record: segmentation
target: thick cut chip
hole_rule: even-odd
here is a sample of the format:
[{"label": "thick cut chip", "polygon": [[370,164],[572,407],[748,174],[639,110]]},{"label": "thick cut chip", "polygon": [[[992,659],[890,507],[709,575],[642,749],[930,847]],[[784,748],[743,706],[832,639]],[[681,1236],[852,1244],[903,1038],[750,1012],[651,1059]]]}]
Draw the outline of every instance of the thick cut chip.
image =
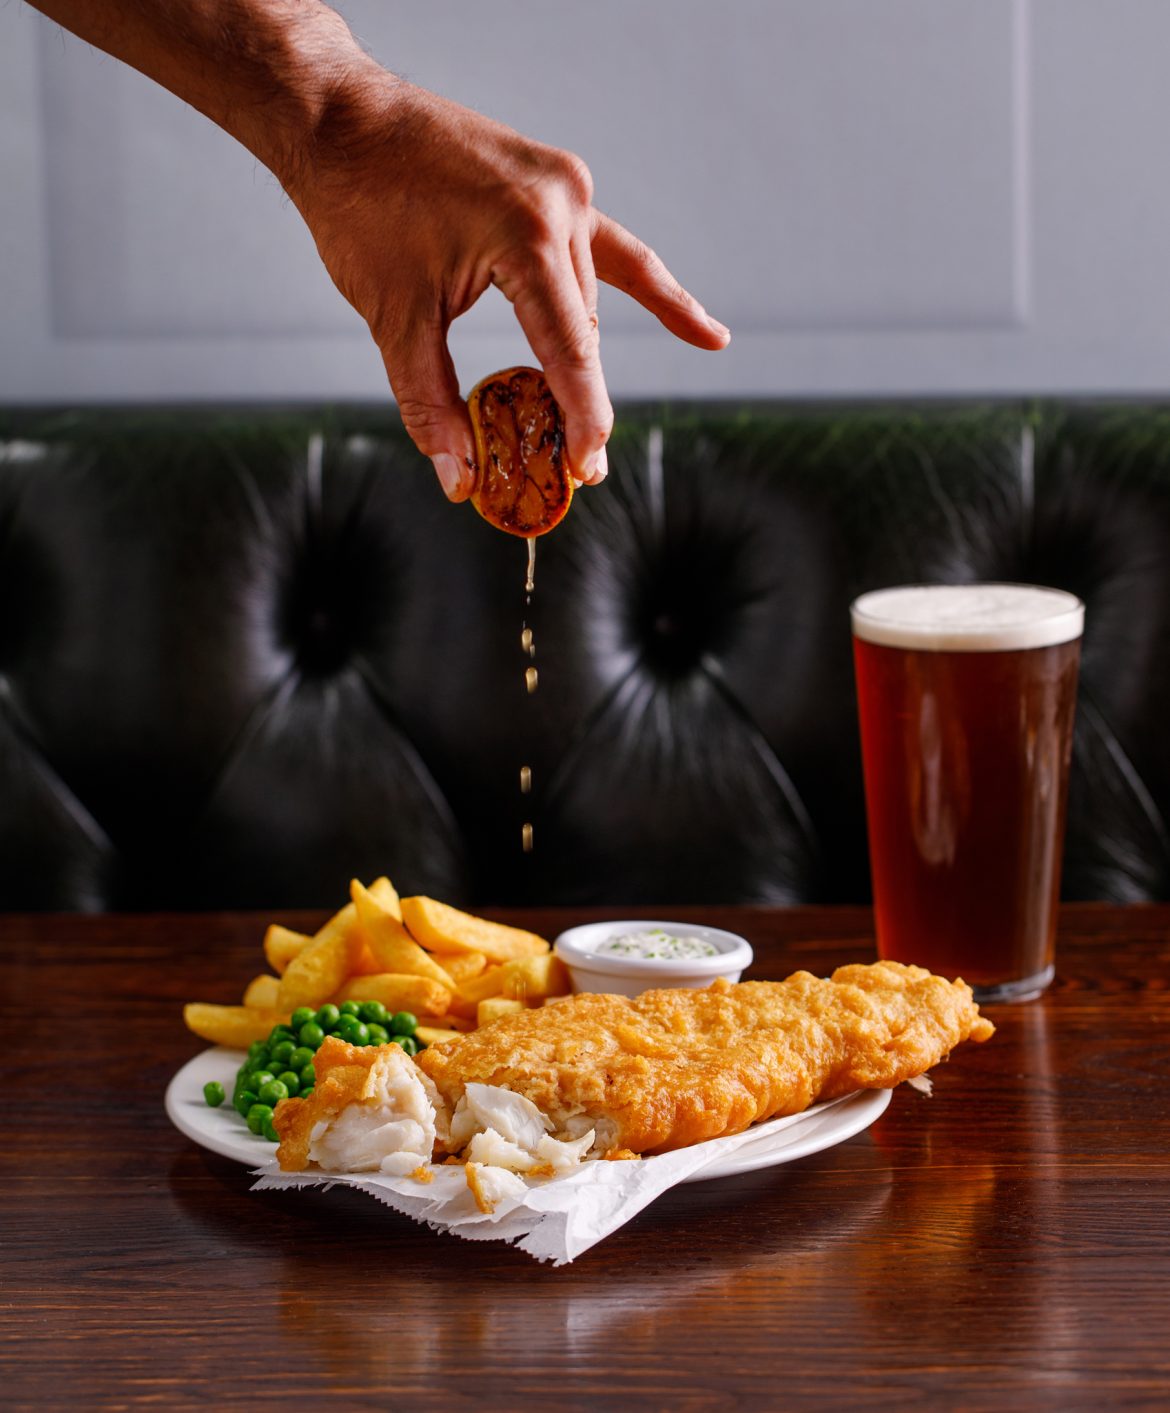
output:
[{"label": "thick cut chip", "polygon": [[185,1023],[192,1032],[211,1043],[236,1048],[245,1048],[254,1042],[266,1039],[274,1026],[288,1021],[288,1012],[239,1006],[228,1006],[200,1003],[185,1004],[183,1013]]},{"label": "thick cut chip", "polygon": [[456,984],[452,978],[407,932],[399,916],[377,900],[356,878],[351,883],[351,896],[357,911],[358,926],[367,950],[375,963],[370,971],[384,973],[404,973],[428,977],[449,991],[455,990]]},{"label": "thick cut chip", "polygon": [[452,998],[450,1008],[455,1015],[467,1017],[476,1016],[479,1024],[484,1024],[482,1004],[489,999],[503,998],[529,1004],[567,995],[572,986],[563,962],[549,951],[541,955],[520,958],[490,968],[460,984]]},{"label": "thick cut chip", "polygon": [[572,499],[573,481],[567,455],[563,416],[542,374],[536,369],[515,366],[484,379],[473,389],[467,401],[475,439],[478,475],[471,501],[481,516],[496,528],[527,539],[547,533],[565,517]]},{"label": "thick cut chip", "polygon": [[571,989],[570,979],[566,968],[559,958],[550,952],[542,955],[518,959],[504,964],[501,970],[499,992],[502,996],[530,1002],[568,994]]},{"label": "thick cut chip", "polygon": [[400,922],[402,918],[399,894],[390,881],[386,876],[381,876],[369,885],[368,892],[373,900]]},{"label": "thick cut chip", "polygon": [[435,955],[435,960],[450,977],[455,984],[459,985],[477,976],[487,968],[487,958],[483,953],[475,952],[466,953],[440,953]]},{"label": "thick cut chip", "polygon": [[472,1018],[476,1017],[478,1004],[486,999],[503,995],[504,975],[504,965],[497,965],[488,968],[479,975],[462,984],[453,995],[449,1007],[450,1011],[457,1016]]},{"label": "thick cut chip", "polygon": [[349,1001],[379,1001],[391,1012],[403,1011],[441,1016],[446,1013],[452,992],[429,978],[411,974],[380,973],[372,975],[351,977],[332,997],[336,1002]]},{"label": "thick cut chip", "polygon": [[292,960],[312,942],[311,936],[275,924],[268,926],[263,943],[263,949],[269,964],[278,975],[282,975]]},{"label": "thick cut chip", "polygon": [[418,1018],[419,1026],[423,1028],[435,1028],[446,1031],[467,1032],[475,1029],[475,1021],[473,1016],[469,1017],[456,1015],[448,1011],[441,1015],[419,1014]]},{"label": "thick cut chip", "polygon": [[519,1012],[525,1008],[522,1000],[499,997],[492,997],[479,1002],[477,1009],[477,1025],[481,1027],[502,1016]]},{"label": "thick cut chip", "polygon": [[280,982],[279,977],[261,974],[251,980],[242,997],[244,1006],[256,1009],[277,1009],[278,1005]]},{"label": "thick cut chip", "polygon": [[476,917],[424,896],[401,899],[403,919],[410,934],[428,950],[434,952],[481,952],[491,961],[501,963],[519,958],[546,954],[549,950],[549,942],[532,933]]},{"label": "thick cut chip", "polygon": [[364,944],[357,928],[357,912],[352,902],[331,918],[300,953],[290,962],[281,978],[279,1004],[289,1011],[305,1005],[317,1006],[335,993],[346,979],[354,973]]},{"label": "thick cut chip", "polygon": [[416,1028],[415,1035],[417,1039],[427,1046],[438,1044],[450,1039],[457,1038],[462,1032],[451,1028],[420,1024]]},{"label": "thick cut chip", "polygon": [[[381,970],[369,955],[359,928],[356,906],[352,902],[332,917],[288,963],[281,979],[279,1005],[290,1011],[304,1005],[318,1005],[332,996],[349,976]],[[383,876],[370,885],[368,892],[374,902],[393,914],[398,909],[398,896],[389,879]]]}]

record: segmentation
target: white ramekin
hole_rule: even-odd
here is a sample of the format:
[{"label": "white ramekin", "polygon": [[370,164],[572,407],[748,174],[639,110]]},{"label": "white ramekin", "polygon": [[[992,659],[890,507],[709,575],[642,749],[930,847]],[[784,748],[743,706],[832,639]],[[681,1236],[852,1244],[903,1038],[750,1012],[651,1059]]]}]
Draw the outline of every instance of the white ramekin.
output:
[{"label": "white ramekin", "polygon": [[[719,977],[735,983],[754,957],[751,946],[743,937],[724,930],[687,922],[638,919],[631,919],[581,925],[557,936],[553,949],[569,970],[574,992],[600,992],[630,996],[655,988],[703,988]],[[674,935],[701,938],[717,947],[719,955],[674,961],[659,961],[597,954],[594,949],[611,936],[660,929]]]}]

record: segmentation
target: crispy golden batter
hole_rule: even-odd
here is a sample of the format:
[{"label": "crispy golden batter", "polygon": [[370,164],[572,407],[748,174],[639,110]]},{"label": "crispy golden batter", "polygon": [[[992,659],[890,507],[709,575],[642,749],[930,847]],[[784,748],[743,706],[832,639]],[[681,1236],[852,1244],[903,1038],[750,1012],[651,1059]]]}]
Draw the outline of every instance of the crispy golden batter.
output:
[{"label": "crispy golden batter", "polygon": [[300,1171],[311,1163],[325,1171],[380,1172],[394,1176],[418,1175],[431,1161],[437,1139],[436,1108],[442,1103],[433,1085],[398,1044],[352,1046],[332,1036],[326,1038],[313,1058],[317,1084],[309,1096],[286,1099],[277,1106],[273,1122],[281,1141],[276,1155],[283,1171]]},{"label": "crispy golden batter", "polygon": [[330,1035],[315,1054],[313,1064],[318,1081],[309,1099],[286,1099],[277,1104],[272,1121],[281,1139],[277,1154],[281,1169],[287,1171],[302,1171],[308,1166],[311,1137],[314,1126],[322,1120],[335,1117],[348,1107],[368,1097],[373,1066],[382,1053],[378,1047],[354,1047]]},{"label": "crispy golden batter", "polygon": [[588,993],[555,1005],[503,1017],[487,1027],[425,1050],[416,1061],[453,1108],[468,1081],[505,1087],[530,1099],[560,1128],[574,1115],[585,1114],[609,1140],[606,1146],[641,1153],[661,1152],[741,1131],[756,1121],[801,1111],[813,1103],[864,1088],[888,1088],[930,1069],[963,1040],[987,1040],[995,1029],[980,1013],[965,982],[949,982],[918,967],[885,962],[842,967],[827,981],[799,971],[783,982],[716,983],[706,990],[656,990],[632,999]]}]

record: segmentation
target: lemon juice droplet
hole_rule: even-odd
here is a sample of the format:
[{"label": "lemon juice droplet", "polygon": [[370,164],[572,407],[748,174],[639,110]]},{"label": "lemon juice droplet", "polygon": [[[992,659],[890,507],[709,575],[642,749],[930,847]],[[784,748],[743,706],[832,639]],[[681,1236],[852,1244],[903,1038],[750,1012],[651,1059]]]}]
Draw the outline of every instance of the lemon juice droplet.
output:
[{"label": "lemon juice droplet", "polygon": [[[536,551],[535,536],[527,540],[527,571],[525,585],[525,607],[530,606],[535,586],[535,561]],[[521,647],[530,660],[535,658],[535,645],[533,632],[526,622],[522,624]],[[527,854],[533,851],[533,826],[529,821],[522,824],[521,839],[523,852]],[[531,767],[524,765],[519,770],[520,791],[522,795],[529,795],[532,787]],[[530,696],[536,691],[538,683],[537,669],[530,665],[525,670],[525,689]]]}]

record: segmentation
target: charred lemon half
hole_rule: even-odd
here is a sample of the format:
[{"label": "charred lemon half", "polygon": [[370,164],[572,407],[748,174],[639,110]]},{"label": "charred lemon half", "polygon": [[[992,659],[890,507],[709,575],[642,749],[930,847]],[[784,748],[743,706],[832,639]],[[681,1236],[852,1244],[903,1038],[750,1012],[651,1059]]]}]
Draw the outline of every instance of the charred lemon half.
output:
[{"label": "charred lemon half", "polygon": [[471,500],[479,514],[492,525],[514,535],[530,538],[548,533],[565,517],[572,499],[573,483],[566,447],[563,415],[540,370],[517,366],[495,374],[478,383],[467,400],[474,433],[479,474]]}]

